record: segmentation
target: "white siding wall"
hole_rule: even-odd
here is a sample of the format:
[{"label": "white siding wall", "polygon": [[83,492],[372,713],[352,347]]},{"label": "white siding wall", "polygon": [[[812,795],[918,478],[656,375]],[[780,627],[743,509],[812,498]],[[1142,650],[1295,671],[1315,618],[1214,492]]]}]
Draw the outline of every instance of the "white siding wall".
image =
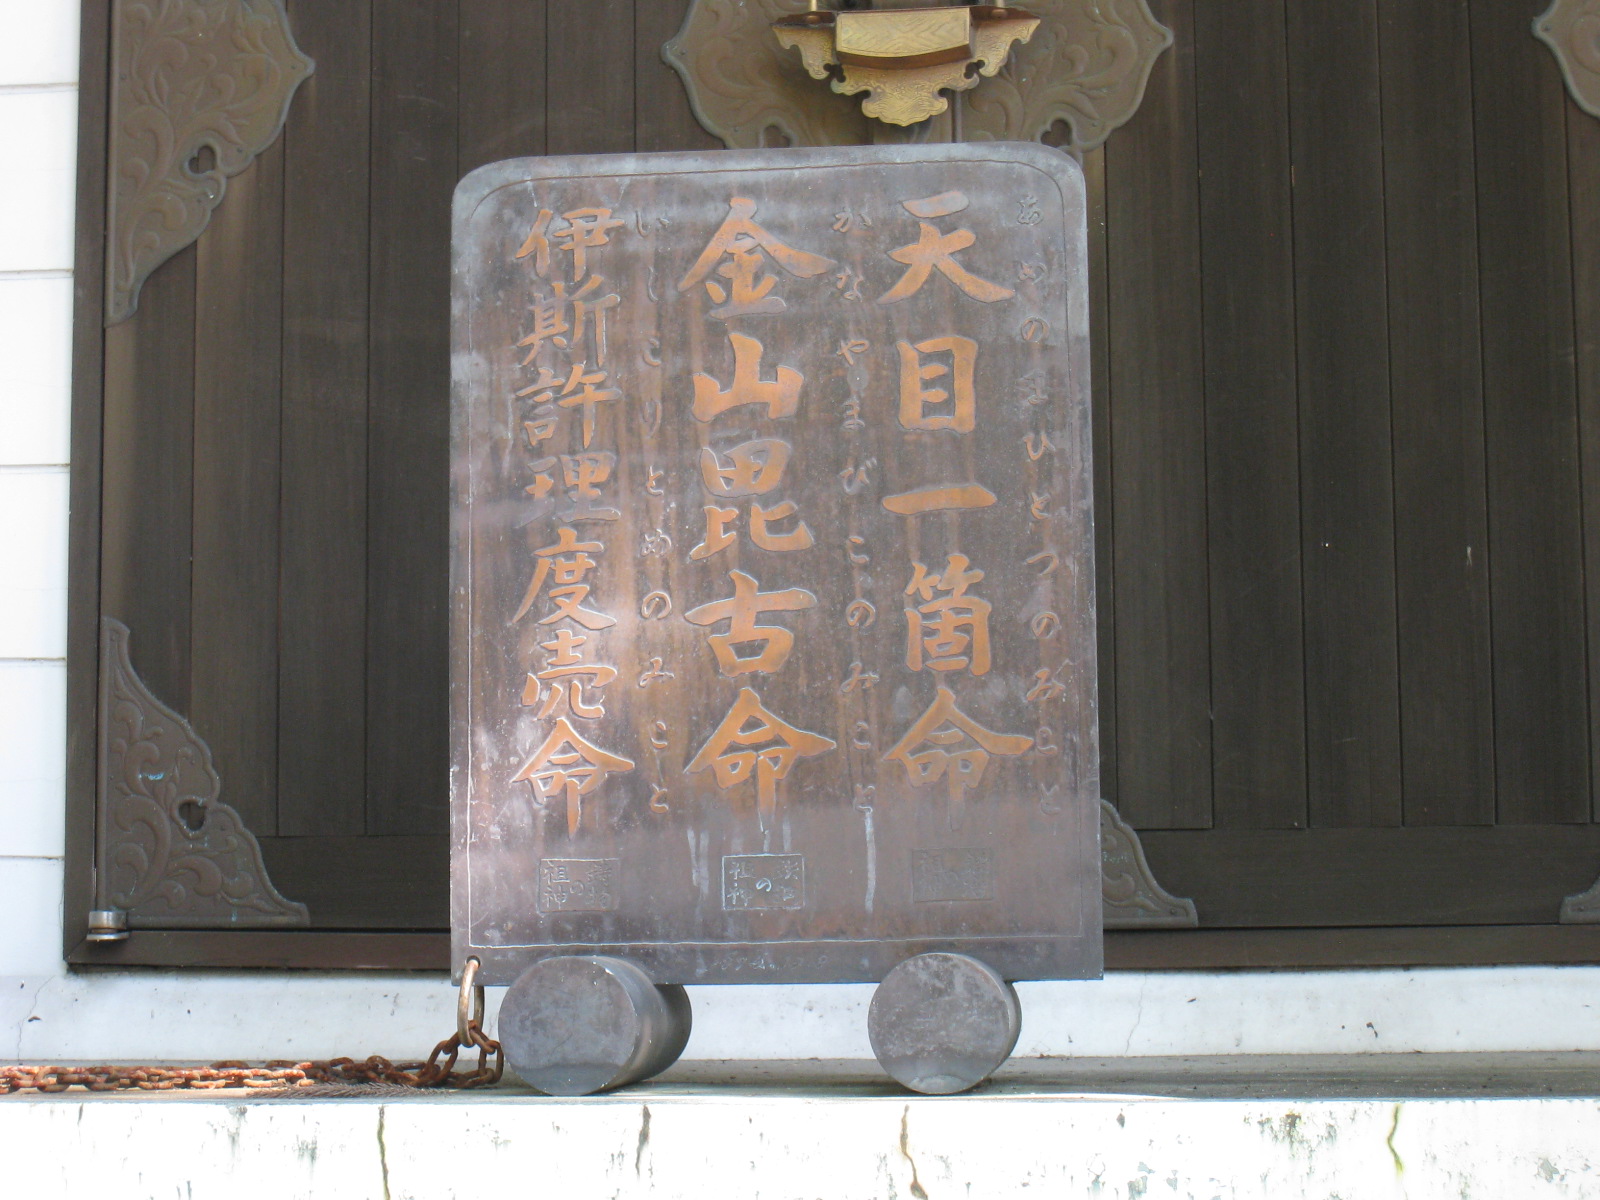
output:
[{"label": "white siding wall", "polygon": [[[426,975],[176,972],[67,973],[60,959],[63,822],[64,629],[77,0],[0,0],[0,309],[0,1059],[198,1059],[348,1054],[421,1055],[453,1022],[453,996],[442,977]],[[1510,1049],[1600,1049],[1600,968],[1118,975],[1102,983],[1024,985],[1025,1025],[1019,1053],[1080,1055]],[[869,1054],[864,1028],[870,987],[752,988],[696,988],[695,1057],[854,1057]]]},{"label": "white siding wall", "polygon": [[0,42],[0,274],[0,975],[59,971],[63,785],[68,426],[77,60],[77,6],[74,0],[0,0],[0,16],[8,33]]}]

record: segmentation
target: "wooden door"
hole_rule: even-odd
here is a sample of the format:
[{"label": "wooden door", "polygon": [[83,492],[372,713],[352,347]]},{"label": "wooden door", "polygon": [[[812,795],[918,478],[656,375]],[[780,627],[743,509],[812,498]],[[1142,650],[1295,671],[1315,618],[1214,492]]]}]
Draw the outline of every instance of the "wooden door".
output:
[{"label": "wooden door", "polygon": [[[1201,930],[1113,936],[1111,965],[1595,960],[1600,929],[1556,924],[1560,901],[1600,875],[1591,686],[1600,680],[1600,640],[1588,636],[1600,595],[1585,566],[1600,559],[1600,207],[1600,124],[1570,102],[1551,54],[1528,31],[1544,0],[1359,0],[1355,3],[1151,0],[1177,42],[1158,62],[1139,113],[1084,163],[1091,187],[1104,778],[1167,889],[1197,901]],[[98,334],[98,239],[103,220],[108,4],[87,0],[80,292],[73,615],[73,790],[81,824],[94,768],[94,622],[104,614],[129,626],[136,671],[209,742],[229,802],[257,836],[275,886],[309,908],[312,934],[141,934],[109,950],[68,941],[79,961],[443,964],[446,923],[446,519],[450,191],[479,164],[513,156],[715,148],[659,52],[681,23],[686,0],[287,0],[294,37],[317,63],[276,142],[236,179],[204,235],[150,276],[135,316]],[[68,913],[85,910],[88,851],[76,838]]]}]

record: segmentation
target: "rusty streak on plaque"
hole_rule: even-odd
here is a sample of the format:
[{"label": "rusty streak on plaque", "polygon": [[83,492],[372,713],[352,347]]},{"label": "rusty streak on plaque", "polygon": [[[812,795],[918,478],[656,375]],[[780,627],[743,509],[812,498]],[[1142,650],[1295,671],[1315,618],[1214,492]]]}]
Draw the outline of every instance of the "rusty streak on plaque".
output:
[{"label": "rusty streak on plaque", "polygon": [[876,981],[911,954],[945,950],[979,957],[1009,979],[1097,976],[1102,966],[1084,191],[1077,165],[1040,146],[992,143],[515,160],[486,166],[464,179],[455,198],[452,628],[453,960],[479,957],[483,983],[509,983],[532,962],[560,950],[631,958],[659,982]]}]

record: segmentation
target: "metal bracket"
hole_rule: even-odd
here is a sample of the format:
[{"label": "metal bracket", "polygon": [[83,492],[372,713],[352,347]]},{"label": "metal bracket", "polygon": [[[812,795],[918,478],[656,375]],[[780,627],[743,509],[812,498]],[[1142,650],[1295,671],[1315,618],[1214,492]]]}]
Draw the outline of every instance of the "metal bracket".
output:
[{"label": "metal bracket", "polygon": [[1600,877],[1587,891],[1564,898],[1559,913],[1559,924],[1600,924]]},{"label": "metal bracket", "polygon": [[1154,878],[1136,831],[1123,820],[1113,805],[1101,800],[1101,827],[1103,923],[1107,930],[1195,928],[1198,923],[1194,901],[1170,895]]},{"label": "metal bracket", "polygon": [[[97,911],[119,910],[124,928],[227,928],[308,926],[308,907],[282,897],[268,878],[257,841],[235,810],[217,799],[222,787],[207,746],[186,720],[155,698],[134,671],[128,653],[129,629],[109,616],[101,619],[99,742],[99,796],[96,851]],[[102,924],[107,936],[90,940],[117,940],[115,919]]]},{"label": "metal bracket", "polygon": [[1579,107],[1592,116],[1600,117],[1600,0],[1554,0],[1549,9],[1534,21],[1534,35],[1549,46],[1558,62],[1570,93]]},{"label": "metal bracket", "polygon": [[315,67],[293,42],[282,0],[116,0],[113,31],[113,63],[107,199],[106,325],[115,324],[133,315],[142,283],[155,268],[198,238],[225,194],[227,179],[244,171],[279,135],[296,89]]},{"label": "metal bracket", "polygon": [[[1061,120],[1071,131],[1062,149],[1078,154],[1098,146],[1137,110],[1156,57],[1173,43],[1172,32],[1155,19],[1145,0],[1027,0],[1027,10],[1040,21],[1028,42],[1014,46],[1004,68],[976,89],[955,94],[963,140],[1038,140]],[[805,146],[864,144],[873,140],[872,123],[851,99],[816,85],[795,53],[781,49],[771,23],[806,12],[809,0],[694,0],[679,33],[663,47],[663,59],[683,77],[692,107],[701,124],[730,148],[754,148],[783,142]]]}]

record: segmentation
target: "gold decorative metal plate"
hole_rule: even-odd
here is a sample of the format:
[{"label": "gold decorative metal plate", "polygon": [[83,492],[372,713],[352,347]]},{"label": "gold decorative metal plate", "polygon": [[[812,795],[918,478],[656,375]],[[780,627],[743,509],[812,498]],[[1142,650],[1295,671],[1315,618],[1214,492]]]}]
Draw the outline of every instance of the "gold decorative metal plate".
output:
[{"label": "gold decorative metal plate", "polygon": [[[1146,0],[1029,0],[1028,9],[1040,22],[1029,40],[1011,45],[1008,60],[977,87],[958,93],[964,140],[1036,140],[1063,120],[1071,131],[1063,148],[1077,153],[1094,148],[1137,111],[1154,60],[1172,43],[1172,34],[1152,16]],[[847,98],[813,81],[829,75],[834,31],[821,25],[838,14],[817,13],[818,20],[788,26],[795,54],[782,51],[771,25],[776,18],[806,16],[807,0],[694,0],[681,31],[663,52],[684,78],[692,104],[703,126],[733,149],[773,144],[762,132],[775,128],[796,145],[840,145],[871,141],[871,124]],[[974,55],[996,57],[975,35]],[[940,95],[938,112],[948,106]]]},{"label": "gold decorative metal plate", "polygon": [[866,65],[894,65],[895,60],[926,59],[931,55],[964,60],[972,54],[972,8],[960,7],[930,10],[896,10],[842,12],[836,15],[834,49],[842,62],[862,62]]},{"label": "gold decorative metal plate", "polygon": [[[940,92],[962,93],[977,86],[981,77],[992,77],[1004,65],[1013,45],[1030,37],[1039,21],[1025,10],[976,5],[970,8],[893,10],[813,14],[776,22],[773,31],[784,48],[800,48],[806,68],[817,79],[830,79],[832,90],[844,94],[868,93],[862,107],[865,115],[894,125],[909,126],[948,110],[949,102]],[[871,47],[873,53],[846,50]]]}]

